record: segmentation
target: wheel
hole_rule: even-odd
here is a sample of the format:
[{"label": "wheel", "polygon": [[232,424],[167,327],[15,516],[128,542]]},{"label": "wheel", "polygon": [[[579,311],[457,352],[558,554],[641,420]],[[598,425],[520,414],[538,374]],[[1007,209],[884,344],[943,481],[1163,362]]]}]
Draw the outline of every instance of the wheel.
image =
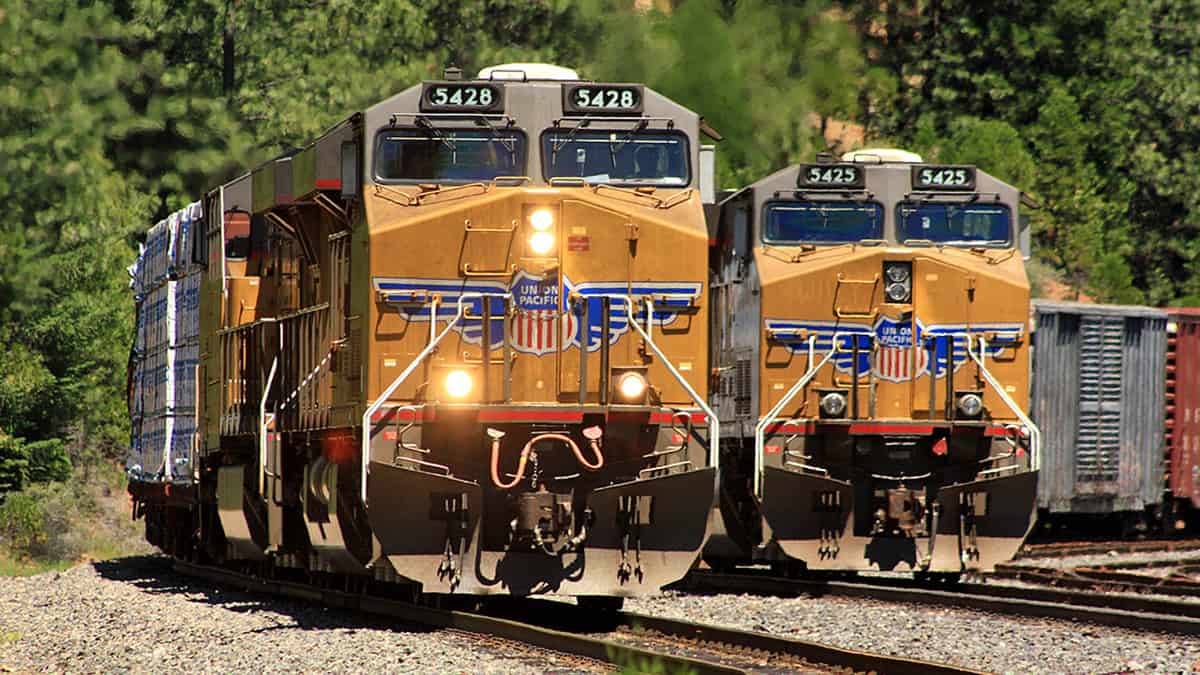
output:
[{"label": "wheel", "polygon": [[613,613],[620,611],[624,603],[624,597],[614,596],[577,596],[577,602],[580,607],[598,612]]}]

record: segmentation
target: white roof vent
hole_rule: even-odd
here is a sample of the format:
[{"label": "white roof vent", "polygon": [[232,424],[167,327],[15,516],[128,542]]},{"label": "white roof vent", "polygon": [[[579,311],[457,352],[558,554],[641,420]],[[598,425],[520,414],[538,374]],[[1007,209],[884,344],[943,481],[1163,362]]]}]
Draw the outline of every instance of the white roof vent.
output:
[{"label": "white roof vent", "polygon": [[477,79],[486,80],[562,80],[575,81],[580,80],[578,73],[572,69],[545,63],[510,63],[486,67],[479,71]]},{"label": "white roof vent", "polygon": [[845,153],[840,160],[847,162],[870,163],[922,163],[924,159],[919,155],[912,152],[894,148],[866,148]]}]

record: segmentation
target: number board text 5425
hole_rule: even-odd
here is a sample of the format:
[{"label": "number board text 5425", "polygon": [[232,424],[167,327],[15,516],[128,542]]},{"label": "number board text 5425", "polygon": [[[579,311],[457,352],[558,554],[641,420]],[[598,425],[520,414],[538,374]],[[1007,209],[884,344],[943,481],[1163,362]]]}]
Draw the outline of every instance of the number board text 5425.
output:
[{"label": "number board text 5425", "polygon": [[429,82],[424,84],[420,104],[421,112],[502,112],[504,108],[503,87],[495,84],[472,82]]},{"label": "number board text 5425", "polygon": [[912,189],[917,190],[946,190],[971,191],[975,190],[976,176],[975,166],[957,166],[943,165],[941,166],[916,166],[912,168]]},{"label": "number board text 5425", "polygon": [[797,187],[802,188],[825,188],[829,189],[850,188],[863,188],[865,184],[865,173],[862,166],[851,164],[810,164],[801,166],[797,179]]}]

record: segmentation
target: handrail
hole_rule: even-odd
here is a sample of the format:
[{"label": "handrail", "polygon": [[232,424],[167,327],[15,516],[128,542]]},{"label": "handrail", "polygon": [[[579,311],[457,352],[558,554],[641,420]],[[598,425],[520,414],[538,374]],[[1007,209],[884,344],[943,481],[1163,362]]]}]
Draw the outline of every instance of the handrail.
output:
[{"label": "handrail", "polygon": [[809,337],[810,359],[810,368],[784,395],[756,425],[755,432],[754,467],[753,486],[755,495],[761,498],[762,477],[764,469],[764,460],[765,430],[777,419],[779,414],[791,401],[833,357],[838,351],[839,339],[844,335],[852,335],[839,332],[834,334],[832,348],[817,365],[811,365],[815,347],[816,336]]},{"label": "handrail", "polygon": [[1030,470],[1039,470],[1041,462],[1041,434],[1040,430],[1027,415],[1013,400],[986,367],[984,362],[987,346],[986,338],[979,336],[980,350],[980,355],[976,355],[971,346],[971,336],[966,334],[967,353],[978,365],[980,373],[988,384],[992,386],[1006,406],[1010,409],[1028,430],[1030,439]]},{"label": "handrail", "polygon": [[267,470],[267,455],[268,451],[267,430],[268,424],[266,420],[266,404],[276,374],[278,363],[278,355],[273,360],[263,391],[259,408],[259,459],[260,463],[259,470],[259,496],[265,497],[265,478]]},{"label": "handrail", "polygon": [[[361,465],[361,497],[365,506],[367,499],[367,481],[370,459],[370,422],[375,413],[407,378],[434,350],[447,335],[451,332],[466,313],[465,300],[473,298],[483,298],[483,294],[476,292],[467,292],[459,296],[455,315],[441,332],[434,337],[421,353],[407,366],[366,410],[362,418]],[[432,304],[431,322],[436,323],[437,303]]]},{"label": "handrail", "polygon": [[[719,420],[703,398],[697,393],[653,340],[652,335],[643,328],[636,319],[634,311],[634,304],[632,296],[616,294],[616,297],[623,297],[626,301],[626,307],[629,324],[634,327],[676,380],[680,384],[706,415],[709,422],[709,465],[714,468],[719,468]],[[653,300],[649,297],[645,298],[648,322],[652,328],[653,315],[654,311]]]}]

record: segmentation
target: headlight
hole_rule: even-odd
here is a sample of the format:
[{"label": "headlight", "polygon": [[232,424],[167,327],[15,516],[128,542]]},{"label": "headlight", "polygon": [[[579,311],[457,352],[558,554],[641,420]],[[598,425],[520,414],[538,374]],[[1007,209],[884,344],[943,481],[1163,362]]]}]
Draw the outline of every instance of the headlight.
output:
[{"label": "headlight", "polygon": [[897,303],[902,303],[907,302],[910,298],[910,292],[909,288],[905,283],[899,282],[893,282],[887,286],[886,292],[887,298],[890,302]]},{"label": "headlight", "polygon": [[539,231],[533,233],[529,239],[529,244],[532,251],[538,255],[545,255],[549,253],[554,249],[555,243],[555,239],[553,234],[547,231]]},{"label": "headlight", "polygon": [[646,379],[640,373],[634,372],[626,372],[619,377],[617,384],[617,390],[621,398],[627,401],[636,401],[644,396],[647,386]]},{"label": "headlight", "polygon": [[471,376],[466,372],[462,370],[453,370],[447,376],[445,382],[445,388],[446,392],[450,397],[460,399],[467,397],[470,393],[473,386],[473,382]]},{"label": "headlight", "polygon": [[847,405],[846,397],[841,392],[830,392],[823,395],[820,399],[819,405],[824,416],[829,417],[841,417],[845,412]]},{"label": "headlight", "polygon": [[532,212],[529,217],[530,224],[536,231],[545,231],[550,229],[553,225],[554,220],[553,213],[548,209],[539,209]]},{"label": "headlight", "polygon": [[883,272],[886,284],[885,293],[887,301],[893,303],[906,303],[911,300],[912,278],[911,262],[885,262],[883,266]]},{"label": "headlight", "polygon": [[885,272],[888,279],[894,282],[903,282],[908,280],[910,276],[910,273],[907,265],[897,263],[886,265]]},{"label": "headlight", "polygon": [[964,417],[973,418],[979,417],[983,409],[983,403],[981,398],[978,394],[972,393],[966,393],[958,396],[957,406],[958,410]]}]

